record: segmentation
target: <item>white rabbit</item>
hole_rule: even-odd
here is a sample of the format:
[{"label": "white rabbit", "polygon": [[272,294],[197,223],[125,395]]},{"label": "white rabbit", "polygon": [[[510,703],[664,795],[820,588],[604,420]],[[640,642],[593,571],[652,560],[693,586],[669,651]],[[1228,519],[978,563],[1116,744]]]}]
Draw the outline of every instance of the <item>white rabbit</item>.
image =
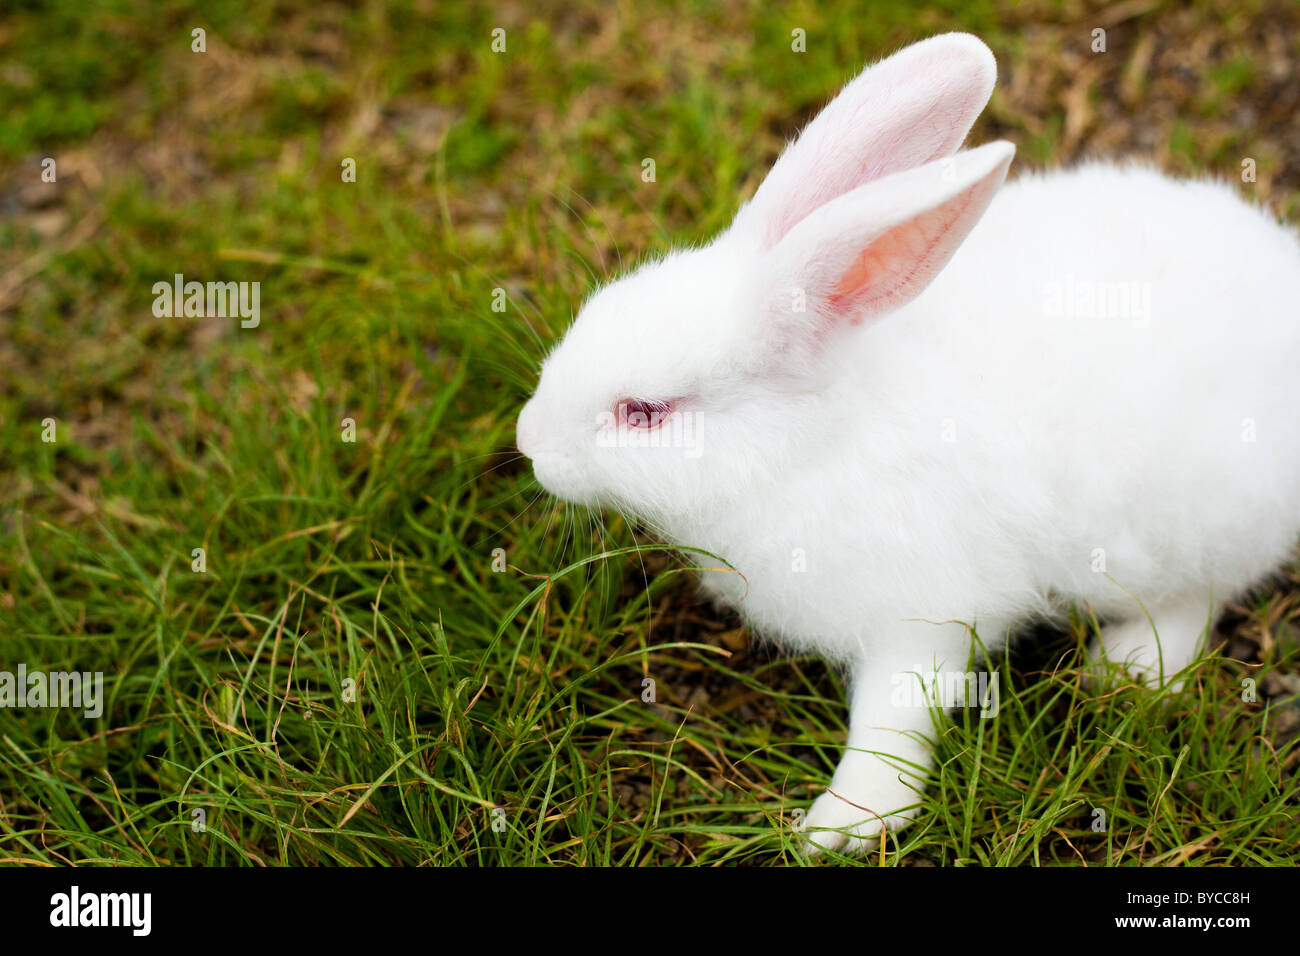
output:
[{"label": "white rabbit", "polygon": [[1000,188],[1015,149],[1004,141],[955,152],[992,90],[996,68],[989,50],[974,37],[950,33],[915,45],[864,71],[801,133],[727,231],[703,248],[671,253],[596,291],[543,365],[539,388],[518,416],[517,441],[543,487],[566,500],[631,512],[668,541],[717,553],[739,572],[700,571],[707,591],[738,609],[754,630],[796,650],[821,653],[852,670],[847,754],[806,818],[815,847],[870,848],[883,826],[898,827],[912,816],[930,760],[930,710],[898,701],[899,676],[924,670],[966,671],[973,627],[986,647],[999,647],[1012,627],[1076,605],[1110,622],[1099,638],[1107,656],[1165,680],[1192,662],[1219,608],[1284,563],[1300,530],[1300,241],[1225,185],[1173,181],[1147,169],[1097,164],[1066,172],[1027,176]]}]

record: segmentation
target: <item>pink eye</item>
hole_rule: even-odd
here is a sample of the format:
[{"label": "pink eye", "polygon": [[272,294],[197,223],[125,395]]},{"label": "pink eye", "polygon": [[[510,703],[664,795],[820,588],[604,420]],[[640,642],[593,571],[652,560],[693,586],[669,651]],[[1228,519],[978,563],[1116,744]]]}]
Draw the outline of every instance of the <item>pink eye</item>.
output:
[{"label": "pink eye", "polygon": [[619,402],[615,409],[620,426],[635,428],[652,429],[658,427],[673,411],[673,402],[650,401],[635,399],[627,399]]}]

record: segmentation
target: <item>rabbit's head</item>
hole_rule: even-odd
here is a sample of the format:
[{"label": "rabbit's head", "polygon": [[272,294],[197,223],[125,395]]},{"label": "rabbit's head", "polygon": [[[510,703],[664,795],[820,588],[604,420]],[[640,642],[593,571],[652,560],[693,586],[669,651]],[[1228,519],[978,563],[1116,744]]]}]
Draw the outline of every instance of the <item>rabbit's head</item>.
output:
[{"label": "rabbit's head", "polygon": [[654,523],[708,510],[723,496],[745,501],[747,484],[776,473],[795,455],[805,456],[851,408],[837,408],[832,382],[844,335],[920,294],[974,225],[1005,176],[1014,147],[1000,142],[962,153],[955,152],[991,93],[996,71],[990,51],[975,37],[950,33],[917,44],[864,71],[814,119],[782,156],[728,231],[704,248],[671,253],[600,289],[586,302],[566,336],[544,362],[538,390],[518,416],[517,441],[544,487],[567,501],[622,509]]}]

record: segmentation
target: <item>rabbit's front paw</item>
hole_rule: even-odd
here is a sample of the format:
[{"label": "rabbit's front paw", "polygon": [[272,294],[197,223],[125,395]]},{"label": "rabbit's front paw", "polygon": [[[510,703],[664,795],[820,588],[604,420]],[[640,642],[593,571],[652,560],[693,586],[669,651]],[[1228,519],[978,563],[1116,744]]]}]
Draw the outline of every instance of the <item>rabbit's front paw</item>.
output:
[{"label": "rabbit's front paw", "polygon": [[882,828],[897,830],[906,825],[918,811],[916,792],[895,778],[891,781],[872,781],[866,786],[845,785],[835,780],[826,792],[815,800],[806,818],[805,851],[813,857],[826,850],[865,854],[877,848]]}]

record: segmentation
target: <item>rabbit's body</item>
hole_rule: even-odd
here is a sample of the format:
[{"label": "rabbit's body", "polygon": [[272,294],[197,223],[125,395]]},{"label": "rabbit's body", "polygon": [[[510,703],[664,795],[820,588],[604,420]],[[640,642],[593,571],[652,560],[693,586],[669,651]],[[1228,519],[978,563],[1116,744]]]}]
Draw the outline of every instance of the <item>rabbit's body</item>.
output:
[{"label": "rabbit's body", "polygon": [[1179,597],[1229,599],[1279,566],[1300,532],[1300,242],[1224,185],[1173,181],[1150,170],[1095,164],[1074,171],[1022,178],[1004,186],[955,256],[924,293],[851,339],[825,381],[824,409],[804,419],[798,437],[736,479],[746,491],[737,507],[708,506],[662,523],[670,538],[716,552],[742,573],[705,572],[707,589],[742,611],[758,630],[796,647],[853,662],[901,616],[975,623],[988,647],[1000,643],[1006,624],[1075,603],[1112,618],[1130,618]]},{"label": "rabbit's body", "polygon": [[817,846],[869,847],[883,825],[901,825],[915,810],[915,784],[932,758],[921,738],[931,729],[929,708],[894,692],[917,671],[966,671],[974,627],[985,647],[997,647],[1016,624],[1075,605],[1111,622],[1098,639],[1104,653],[1161,680],[1191,663],[1217,609],[1283,562],[1300,529],[1300,241],[1222,184],[1175,182],[1147,169],[1096,164],[1001,185],[1015,150],[1003,141],[956,151],[994,85],[993,56],[973,37],[947,34],[907,48],[854,79],[788,148],[729,230],[705,248],[674,253],[598,290],[545,364],[537,392],[520,413],[517,440],[545,488],[569,500],[631,512],[669,541],[718,554],[737,574],[700,561],[705,588],[740,611],[756,630],[793,648],[825,654],[852,670],[849,744],[829,787],[808,813]]}]

